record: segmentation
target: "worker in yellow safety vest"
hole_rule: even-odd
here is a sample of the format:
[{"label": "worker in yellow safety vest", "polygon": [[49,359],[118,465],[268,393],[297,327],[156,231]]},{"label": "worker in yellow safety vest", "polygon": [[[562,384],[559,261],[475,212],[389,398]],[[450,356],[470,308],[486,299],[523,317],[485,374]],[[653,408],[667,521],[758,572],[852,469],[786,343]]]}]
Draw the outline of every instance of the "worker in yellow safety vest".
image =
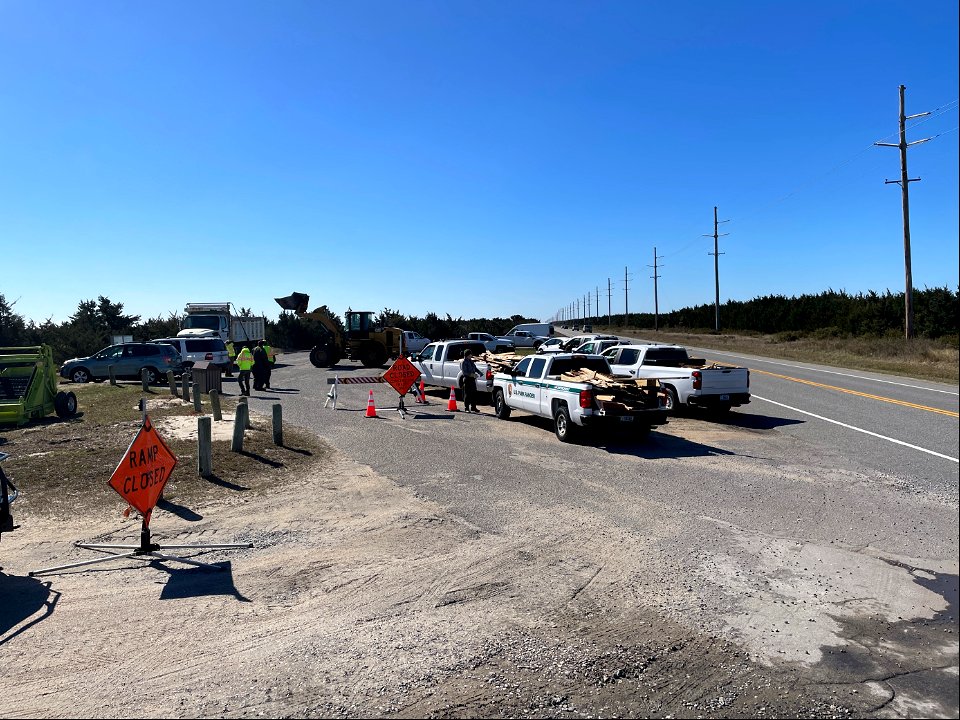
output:
[{"label": "worker in yellow safety vest", "polygon": [[228,355],[228,362],[225,375],[229,377],[233,375],[232,371],[236,356],[236,351],[232,341],[228,341],[226,344],[226,348]]},{"label": "worker in yellow safety vest", "polygon": [[250,380],[251,372],[254,362],[252,353],[248,347],[244,346],[237,356],[237,364],[239,369],[238,380],[241,395],[250,396]]}]

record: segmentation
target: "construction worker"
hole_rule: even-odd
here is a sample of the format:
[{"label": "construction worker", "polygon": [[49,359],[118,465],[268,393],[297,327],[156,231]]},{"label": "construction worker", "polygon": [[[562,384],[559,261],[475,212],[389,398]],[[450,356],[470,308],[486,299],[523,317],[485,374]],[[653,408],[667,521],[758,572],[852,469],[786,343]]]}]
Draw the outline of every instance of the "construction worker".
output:
[{"label": "construction worker", "polygon": [[263,340],[263,348],[266,353],[268,361],[268,364],[265,371],[265,388],[270,390],[270,380],[272,372],[272,368],[276,360],[275,351],[269,344],[267,340]]},{"label": "construction worker", "polygon": [[236,356],[236,352],[232,339],[226,343],[226,347],[228,355],[228,363],[225,374],[228,378],[233,376],[232,370],[235,363]]},{"label": "construction worker", "polygon": [[238,379],[241,395],[250,396],[250,377],[254,362],[253,355],[248,346],[244,346],[241,350],[236,359],[239,370]]}]

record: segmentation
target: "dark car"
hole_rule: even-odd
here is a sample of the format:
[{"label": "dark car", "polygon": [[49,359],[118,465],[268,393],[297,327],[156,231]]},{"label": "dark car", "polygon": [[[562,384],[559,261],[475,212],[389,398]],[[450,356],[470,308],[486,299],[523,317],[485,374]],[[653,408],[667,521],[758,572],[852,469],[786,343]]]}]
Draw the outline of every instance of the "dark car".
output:
[{"label": "dark car", "polygon": [[167,344],[147,343],[127,343],[107,347],[88,357],[76,358],[65,361],[59,371],[60,376],[77,383],[110,378],[109,366],[113,365],[115,377],[140,379],[142,370],[147,370],[147,381],[152,384],[161,382],[169,370],[179,375],[183,369],[181,356],[176,349]]}]

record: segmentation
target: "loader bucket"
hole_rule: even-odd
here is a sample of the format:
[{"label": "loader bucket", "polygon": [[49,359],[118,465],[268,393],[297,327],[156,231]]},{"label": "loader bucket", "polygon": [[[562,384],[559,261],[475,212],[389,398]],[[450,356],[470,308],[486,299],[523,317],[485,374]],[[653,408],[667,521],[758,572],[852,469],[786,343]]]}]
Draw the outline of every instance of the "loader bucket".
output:
[{"label": "loader bucket", "polygon": [[307,312],[309,299],[309,295],[304,293],[294,292],[290,296],[274,299],[283,310],[291,310],[298,314],[303,314]]},{"label": "loader bucket", "polygon": [[34,419],[39,419],[56,410],[61,417],[72,415],[76,410],[76,397],[71,393],[58,393],[56,367],[53,362],[51,348],[46,345],[25,347],[0,347],[0,425],[9,424],[22,425]]}]

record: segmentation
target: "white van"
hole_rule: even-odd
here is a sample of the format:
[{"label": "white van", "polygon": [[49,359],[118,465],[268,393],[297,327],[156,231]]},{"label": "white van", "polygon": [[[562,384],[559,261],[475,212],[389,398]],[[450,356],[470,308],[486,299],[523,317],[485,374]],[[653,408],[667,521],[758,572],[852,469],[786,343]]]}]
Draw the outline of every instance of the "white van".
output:
[{"label": "white van", "polygon": [[510,335],[514,334],[518,331],[524,331],[529,333],[534,336],[541,337],[551,337],[554,333],[554,329],[552,323],[524,323],[513,327],[506,335]]}]

